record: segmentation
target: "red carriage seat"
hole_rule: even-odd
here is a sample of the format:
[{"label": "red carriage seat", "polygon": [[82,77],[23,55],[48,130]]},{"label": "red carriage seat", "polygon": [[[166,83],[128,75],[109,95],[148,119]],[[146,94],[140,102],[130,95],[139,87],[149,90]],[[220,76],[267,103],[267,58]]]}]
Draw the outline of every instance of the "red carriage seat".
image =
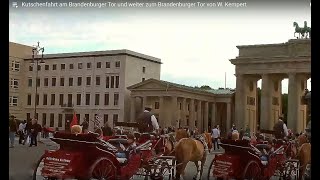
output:
[{"label": "red carriage seat", "polygon": [[151,133],[142,133],[140,136],[139,140],[138,138],[138,143],[141,144],[149,140],[155,140],[156,138],[156,136]]}]

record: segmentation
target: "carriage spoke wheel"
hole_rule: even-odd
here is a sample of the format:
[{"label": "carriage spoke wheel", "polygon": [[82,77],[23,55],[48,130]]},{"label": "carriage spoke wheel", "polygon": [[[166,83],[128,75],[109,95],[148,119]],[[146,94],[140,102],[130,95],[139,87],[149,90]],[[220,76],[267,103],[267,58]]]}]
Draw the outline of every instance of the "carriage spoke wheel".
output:
[{"label": "carriage spoke wheel", "polygon": [[91,180],[112,180],[116,179],[116,169],[112,162],[112,161],[108,160],[110,159],[104,158],[100,158],[102,159],[98,159],[93,167],[91,175]]},{"label": "carriage spoke wheel", "polygon": [[259,168],[259,164],[255,161],[250,161],[246,166],[244,171],[244,175],[242,179],[259,179],[260,173],[261,173],[261,169]]},{"label": "carriage spoke wheel", "polygon": [[285,162],[282,174],[283,174],[283,179],[286,180],[294,180],[299,178],[299,174],[300,162],[298,160],[290,159],[292,160],[288,160]]}]

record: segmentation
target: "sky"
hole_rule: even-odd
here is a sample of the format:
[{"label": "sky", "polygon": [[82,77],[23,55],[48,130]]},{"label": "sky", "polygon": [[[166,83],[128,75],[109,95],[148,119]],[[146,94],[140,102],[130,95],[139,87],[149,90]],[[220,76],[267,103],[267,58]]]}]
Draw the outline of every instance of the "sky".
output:
[{"label": "sky", "polygon": [[[304,0],[291,4],[279,1],[270,1],[270,4],[256,3],[249,1],[240,1],[246,3],[246,7],[231,8],[224,7],[220,8],[214,7],[196,8],[112,8],[25,8],[18,2],[19,8],[10,7],[9,16],[9,41],[29,45],[35,45],[39,40],[41,46],[45,46],[45,54],[91,51],[97,51],[119,49],[127,49],[159,58],[162,62],[161,69],[161,79],[190,86],[208,85],[213,88],[224,87],[226,78],[226,87],[231,88],[236,88],[235,67],[229,60],[237,57],[239,52],[236,46],[241,45],[264,44],[283,43],[293,38],[294,31],[293,22],[297,22],[301,27],[306,20],[311,27],[311,4]],[[287,92],[287,80],[283,80],[283,93]],[[311,84],[309,79],[307,88],[311,90]],[[257,84],[261,88],[261,80]]]}]

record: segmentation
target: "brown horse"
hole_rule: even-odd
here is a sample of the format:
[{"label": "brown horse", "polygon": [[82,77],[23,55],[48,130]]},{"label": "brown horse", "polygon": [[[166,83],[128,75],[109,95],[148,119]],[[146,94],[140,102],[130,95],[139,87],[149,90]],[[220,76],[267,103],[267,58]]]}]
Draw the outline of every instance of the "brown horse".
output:
[{"label": "brown horse", "polygon": [[300,176],[299,178],[301,179],[305,172],[307,164],[310,163],[311,159],[311,145],[308,141],[307,137],[304,133],[297,138],[298,143],[298,147],[297,158],[299,160],[300,164],[300,173],[299,171]]},{"label": "brown horse", "polygon": [[209,153],[210,153],[210,152],[213,147],[212,137],[210,133],[205,132],[204,135],[204,136],[206,139],[207,144]]},{"label": "brown horse", "polygon": [[175,138],[176,142],[180,141],[180,139],[185,138],[189,138],[189,136],[186,130],[184,129],[177,129],[175,132]]},{"label": "brown horse", "polygon": [[[188,138],[183,138],[176,144],[175,149],[175,154],[177,166],[176,171],[176,180],[179,180],[181,175],[183,175],[186,167],[189,161],[190,162],[191,161],[195,163],[197,169],[197,173],[194,177],[194,179],[201,179],[203,171],[203,167],[206,161],[207,152],[206,151],[208,148],[207,143],[212,140],[207,138],[205,134],[200,134],[196,139]],[[200,161],[200,165],[198,164]]]}]

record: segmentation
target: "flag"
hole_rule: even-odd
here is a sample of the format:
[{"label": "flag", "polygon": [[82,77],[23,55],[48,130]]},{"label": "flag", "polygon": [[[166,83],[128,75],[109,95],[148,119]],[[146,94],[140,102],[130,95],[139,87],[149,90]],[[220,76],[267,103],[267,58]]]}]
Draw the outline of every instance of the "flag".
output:
[{"label": "flag", "polygon": [[73,119],[71,123],[70,124],[70,128],[74,125],[78,125],[78,120],[75,112],[74,111]]}]

